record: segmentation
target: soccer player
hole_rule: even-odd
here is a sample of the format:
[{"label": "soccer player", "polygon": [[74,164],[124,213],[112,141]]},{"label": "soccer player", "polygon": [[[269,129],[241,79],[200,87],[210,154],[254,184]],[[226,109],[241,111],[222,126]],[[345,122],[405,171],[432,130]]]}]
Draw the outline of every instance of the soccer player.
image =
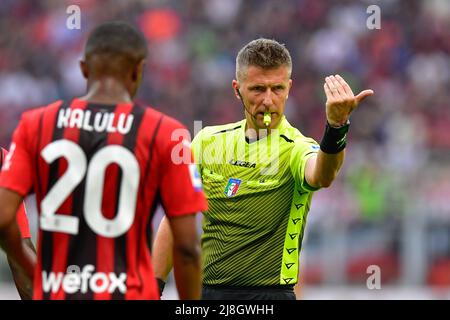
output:
[{"label": "soccer player", "polygon": [[[32,285],[27,280],[27,278],[18,265],[7,255],[7,260],[11,270],[16,287],[20,296],[22,300],[30,300],[32,297]],[[27,246],[34,252],[35,252],[34,246],[31,240],[31,236],[29,228],[28,218],[27,217],[25,207],[23,202],[19,208],[17,213],[16,220],[18,226],[21,234],[22,242]],[[7,152],[4,148],[0,148],[0,168],[2,167],[4,160],[7,156]]]},{"label": "soccer player", "polygon": [[[285,105],[292,85],[291,75],[292,65],[290,54],[284,46],[273,40],[258,39],[249,43],[239,51],[236,61],[236,78],[232,83],[236,97],[242,101],[245,119],[235,123],[203,128],[192,141],[195,160],[199,163],[200,171],[208,201],[208,210],[204,212],[202,244],[203,264],[203,299],[275,299],[296,299],[293,288],[298,281],[299,255],[307,216],[314,192],[321,188],[329,187],[336,176],[343,162],[350,114],[364,98],[373,94],[373,90],[365,90],[355,96],[345,80],[337,74],[325,78],[324,89],[327,98],[326,105],[325,133],[319,146],[313,139],[304,136],[288,122],[284,114]],[[163,220],[154,245],[154,263],[155,273],[162,285],[171,267],[171,260],[167,250],[172,243],[170,226]]]},{"label": "soccer player", "polygon": [[[194,176],[196,167],[186,163],[172,160],[172,150],[179,145],[188,145],[188,141],[171,139],[173,130],[186,130],[179,122],[151,108],[145,108],[136,104],[132,100],[141,82],[148,45],[140,31],[123,22],[108,22],[97,27],[90,33],[81,65],[82,72],[87,81],[87,95],[68,101],[57,101],[47,106],[24,113],[14,134],[9,157],[3,166],[0,181],[0,245],[16,263],[22,267],[29,279],[34,278],[33,299],[159,299],[157,283],[152,270],[150,243],[151,239],[151,222],[157,203],[161,202],[169,219],[175,245],[173,251],[177,288],[182,299],[200,299],[201,273],[198,236],[196,232],[195,213],[207,209],[206,200],[200,186]],[[39,216],[38,251],[36,264],[21,243],[14,217],[21,200],[33,189],[36,194]],[[186,151],[192,157],[190,149],[185,147],[180,152]]]}]

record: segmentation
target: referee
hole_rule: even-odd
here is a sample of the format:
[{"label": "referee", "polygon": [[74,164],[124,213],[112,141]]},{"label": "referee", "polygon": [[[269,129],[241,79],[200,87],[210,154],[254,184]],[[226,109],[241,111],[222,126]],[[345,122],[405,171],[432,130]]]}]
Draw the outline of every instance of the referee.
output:
[{"label": "referee", "polygon": [[[284,114],[285,107],[292,84],[291,76],[292,64],[290,54],[285,46],[273,40],[261,38],[250,42],[239,51],[236,61],[236,79],[231,82],[236,96],[242,103],[245,119],[235,123],[206,127],[199,132],[192,142],[195,158],[200,170],[209,207],[204,213],[202,243],[203,265],[203,283],[202,298],[209,300],[279,300],[295,300],[294,286],[298,280],[299,256],[307,216],[314,192],[331,185],[343,163],[350,115],[363,99],[373,94],[373,90],[365,90],[355,96],[349,86],[340,75],[332,75],[325,78],[324,89],[326,96],[326,118],[324,132],[320,145],[310,138],[306,137],[289,123]],[[156,237],[153,252],[154,271],[162,289],[166,278],[172,267],[171,249],[172,241],[169,225],[163,221]]]}]

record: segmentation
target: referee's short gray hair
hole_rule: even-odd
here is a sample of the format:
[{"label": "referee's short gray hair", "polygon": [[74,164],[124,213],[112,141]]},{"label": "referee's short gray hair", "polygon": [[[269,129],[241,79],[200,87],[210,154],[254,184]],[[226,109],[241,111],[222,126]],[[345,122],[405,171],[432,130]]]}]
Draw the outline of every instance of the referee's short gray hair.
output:
[{"label": "referee's short gray hair", "polygon": [[292,62],[290,54],[285,45],[273,40],[264,38],[260,38],[250,42],[240,50],[236,58],[236,79],[239,81],[244,80],[247,67],[252,66],[257,66],[266,69],[273,69],[284,65],[284,66],[288,67],[288,73],[290,78],[292,71]]}]

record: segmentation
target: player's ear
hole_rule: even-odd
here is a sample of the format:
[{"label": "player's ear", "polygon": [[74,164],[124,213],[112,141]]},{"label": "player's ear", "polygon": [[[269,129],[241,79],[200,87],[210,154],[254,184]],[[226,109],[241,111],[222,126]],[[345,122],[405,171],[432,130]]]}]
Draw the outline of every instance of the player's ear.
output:
[{"label": "player's ear", "polygon": [[80,60],[79,65],[80,63],[80,68],[84,78],[87,79],[88,79],[88,75],[89,75],[87,63],[83,60]]},{"label": "player's ear", "polygon": [[[135,64],[135,65],[131,71],[131,75],[129,71],[126,76],[126,80],[129,92],[131,97],[135,96],[140,86],[142,80],[145,64],[145,60],[142,60]],[[129,77],[131,76],[131,80]]]},{"label": "player's ear", "polygon": [[132,73],[132,80],[138,83],[138,85],[141,81],[145,66],[146,61],[143,59],[136,64],[134,69]]}]

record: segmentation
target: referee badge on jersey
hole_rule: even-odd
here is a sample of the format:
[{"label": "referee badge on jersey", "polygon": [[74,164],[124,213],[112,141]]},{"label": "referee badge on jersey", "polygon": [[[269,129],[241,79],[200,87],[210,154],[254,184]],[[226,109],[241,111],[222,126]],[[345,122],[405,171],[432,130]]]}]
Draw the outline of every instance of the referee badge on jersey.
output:
[{"label": "referee badge on jersey", "polygon": [[229,179],[224,192],[227,197],[231,197],[235,196],[238,191],[239,188],[242,181],[243,180],[231,178]]}]

